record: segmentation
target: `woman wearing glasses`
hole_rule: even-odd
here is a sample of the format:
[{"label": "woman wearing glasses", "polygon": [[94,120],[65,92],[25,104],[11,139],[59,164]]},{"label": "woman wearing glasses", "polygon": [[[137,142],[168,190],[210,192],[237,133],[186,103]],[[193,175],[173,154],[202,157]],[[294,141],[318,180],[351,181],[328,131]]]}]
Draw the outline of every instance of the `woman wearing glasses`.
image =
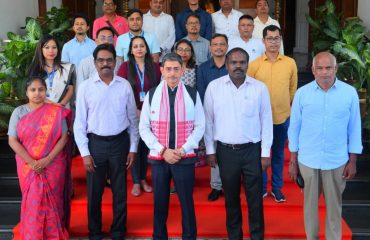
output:
[{"label": "woman wearing glasses", "polygon": [[181,76],[181,80],[185,85],[196,88],[195,87],[196,83],[196,70],[197,68],[196,63],[196,59],[194,49],[190,41],[189,41],[185,39],[180,39],[175,45],[175,53],[177,53],[181,58],[183,62],[184,73],[182,77]]},{"label": "woman wearing glasses", "polygon": [[[137,107],[138,117],[139,117],[146,93],[152,88],[158,85],[161,78],[161,74],[159,64],[153,62],[148,45],[143,37],[139,36],[135,36],[131,40],[128,53],[128,60],[122,64],[118,71],[118,76],[122,77],[128,80],[132,87],[134,94]],[[138,150],[138,158],[132,168],[133,187],[131,192],[133,196],[139,196],[141,193],[141,189],[145,192],[152,192],[152,187],[147,183],[146,178],[147,167],[148,165],[147,157],[149,150],[143,141],[140,139]]]}]

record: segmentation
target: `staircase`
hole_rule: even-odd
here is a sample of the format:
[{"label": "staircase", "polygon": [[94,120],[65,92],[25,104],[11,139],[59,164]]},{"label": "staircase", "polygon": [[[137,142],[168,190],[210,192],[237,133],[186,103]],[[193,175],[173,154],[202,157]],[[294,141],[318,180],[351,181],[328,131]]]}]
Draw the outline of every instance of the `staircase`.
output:
[{"label": "staircase", "polygon": [[342,212],[343,217],[351,229],[353,233],[353,240],[359,240],[370,239],[370,154],[364,154],[358,158],[357,164],[357,173],[355,178],[347,182],[346,188],[343,195],[343,214]]},{"label": "staircase", "polygon": [[16,162],[14,157],[14,153],[8,145],[8,137],[0,137],[0,240],[7,240],[12,239],[13,235],[12,231],[14,226],[19,222],[20,215],[21,197],[21,193],[19,187],[19,183],[16,170]]}]

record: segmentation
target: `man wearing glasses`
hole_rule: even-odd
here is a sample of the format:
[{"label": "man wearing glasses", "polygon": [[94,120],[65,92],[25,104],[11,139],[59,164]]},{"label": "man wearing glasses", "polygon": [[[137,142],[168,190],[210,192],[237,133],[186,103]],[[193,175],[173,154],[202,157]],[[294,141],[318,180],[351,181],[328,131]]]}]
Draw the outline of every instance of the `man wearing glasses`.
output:
[{"label": "man wearing glasses", "polygon": [[84,166],[87,172],[88,212],[88,219],[89,239],[103,239],[101,203],[107,175],[111,181],[111,186],[113,197],[113,221],[111,227],[111,239],[118,240],[125,239],[127,216],[127,193],[126,189],[127,171],[132,165],[136,158],[139,137],[137,124],[136,107],[133,91],[128,81],[114,74],[114,69],[116,62],[116,53],[113,44],[102,44],[97,46],[93,53],[95,66],[97,73],[87,80],[81,83],[77,98],[76,116],[74,124],[75,139],[82,157]]},{"label": "man wearing glasses", "polygon": [[[93,55],[92,54],[87,57],[81,60],[77,73],[76,90],[76,94],[77,92],[77,88],[80,84],[83,81],[93,76],[97,71],[95,67]],[[109,27],[103,27],[97,31],[97,36],[95,39],[95,43],[98,45],[106,43],[111,44],[113,44],[114,34],[113,30]],[[117,58],[116,65],[114,69],[114,73],[116,74],[122,62],[121,58]]]},{"label": "man wearing glasses", "polygon": [[118,36],[128,32],[129,31],[128,22],[125,18],[116,14],[116,9],[117,7],[116,0],[104,0],[102,8],[104,14],[102,17],[98,18],[94,21],[93,28],[93,39],[96,39],[97,35],[97,31],[103,27],[110,26],[113,30],[114,36],[114,40],[113,42],[115,46]]},{"label": "man wearing glasses", "polygon": [[[297,67],[294,59],[280,54],[279,51],[281,44],[282,37],[280,28],[274,25],[269,25],[263,29],[263,40],[266,50],[265,54],[249,64],[248,75],[265,83],[269,91],[273,116],[273,137],[271,165],[272,173],[272,178],[271,182],[272,188],[271,194],[275,199],[276,202],[285,202],[286,199],[281,190],[283,183],[284,148],[287,137],[287,131],[289,126],[290,106],[297,88]],[[263,197],[267,197],[267,173],[263,172]]]}]

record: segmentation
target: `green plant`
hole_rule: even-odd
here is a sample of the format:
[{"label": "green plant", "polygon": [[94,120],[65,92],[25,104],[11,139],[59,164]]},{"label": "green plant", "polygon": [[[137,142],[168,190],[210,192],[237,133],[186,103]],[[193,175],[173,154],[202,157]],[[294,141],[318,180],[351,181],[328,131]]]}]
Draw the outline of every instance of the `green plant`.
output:
[{"label": "green plant", "polygon": [[67,41],[69,40],[68,31],[67,31],[71,26],[71,18],[67,8],[66,8],[62,6],[61,8],[52,7],[46,14],[46,15],[41,22],[41,26],[44,34],[48,33],[56,37],[60,42],[61,46]]},{"label": "green plant", "polygon": [[[369,103],[370,91],[370,44],[366,37],[367,31],[363,25],[361,19],[357,17],[353,17],[342,20],[341,19],[342,14],[336,14],[335,9],[335,5],[332,0],[326,0],[324,4],[316,9],[316,18],[314,19],[307,15],[306,16],[308,22],[311,27],[311,33],[313,41],[312,56],[321,51],[329,51],[336,56],[338,64],[338,70],[337,75],[339,79],[346,81],[351,84],[357,89],[366,89],[367,95],[363,101],[364,105]],[[363,108],[367,111],[364,115],[363,124],[364,128],[370,129],[370,106]]]}]

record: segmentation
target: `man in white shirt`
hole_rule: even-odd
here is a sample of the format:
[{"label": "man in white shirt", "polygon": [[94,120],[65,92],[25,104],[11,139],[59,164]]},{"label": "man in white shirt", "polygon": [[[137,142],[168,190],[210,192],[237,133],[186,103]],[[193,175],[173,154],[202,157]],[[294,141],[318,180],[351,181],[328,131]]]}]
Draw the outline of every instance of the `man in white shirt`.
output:
[{"label": "man in white shirt", "polygon": [[[257,16],[254,20],[254,24],[253,37],[262,39],[263,37],[263,29],[268,26],[270,25],[274,25],[280,28],[281,28],[279,23],[277,20],[273,19],[269,16],[269,5],[267,0],[257,0],[256,7],[256,12]],[[280,54],[284,55],[284,50],[283,43],[281,40],[281,45],[279,50]]]},{"label": "man in white shirt", "polygon": [[153,33],[156,36],[159,43],[161,52],[161,56],[164,56],[165,54],[170,52],[174,44],[176,36],[175,35],[175,28],[174,21],[172,16],[163,12],[164,0],[150,0],[150,9],[143,17],[143,27],[142,27],[144,31]]},{"label": "man in white shirt", "polygon": [[232,37],[233,35],[237,35],[239,34],[238,29],[238,24],[239,18],[244,14],[239,11],[233,9],[232,0],[219,0],[219,3],[221,8],[220,10],[216,12],[211,14],[215,33],[225,34],[228,38]]},{"label": "man in white shirt", "polygon": [[148,161],[152,164],[152,175],[154,198],[154,220],[153,239],[168,239],[168,235],[166,223],[168,216],[170,185],[171,177],[174,181],[180,202],[182,216],[182,239],[196,239],[197,234],[193,195],[193,190],[195,179],[195,166],[196,156],[194,149],[198,149],[198,144],[204,133],[205,125],[204,113],[201,100],[199,95],[195,89],[184,85],[181,81],[181,77],[184,71],[182,63],[181,57],[175,53],[170,53],[164,56],[161,69],[163,80],[158,86],[150,90],[145,98],[141,113],[139,128],[141,137],[150,150],[148,157]]},{"label": "man in white shirt", "polygon": [[113,44],[101,44],[95,49],[93,54],[97,73],[92,77],[81,83],[77,97],[76,112],[76,116],[74,126],[75,139],[83,160],[84,166],[87,172],[88,212],[88,219],[89,239],[102,239],[104,236],[101,230],[102,224],[101,202],[107,175],[111,181],[111,187],[113,195],[113,222],[111,226],[111,239],[125,239],[127,215],[127,199],[126,182],[127,170],[135,161],[139,137],[138,132],[135,99],[130,85],[128,81],[120,77],[114,75],[114,69],[116,61],[116,54]]},{"label": "man in white shirt", "polygon": [[270,164],[270,150],[272,143],[273,131],[272,115],[269,94],[266,86],[261,82],[246,75],[246,71],[248,67],[248,53],[240,48],[234,48],[226,54],[226,67],[228,71],[228,75],[219,78],[209,83],[205,94],[204,107],[206,119],[206,129],[204,137],[206,145],[207,159],[210,164],[218,163],[225,196],[226,218],[227,231],[229,239],[243,239],[242,222],[242,214],[240,200],[240,187],[242,178],[248,205],[249,228],[251,239],[264,239],[264,224],[262,190],[262,173]]},{"label": "man in white shirt", "polygon": [[252,35],[254,27],[254,23],[253,18],[249,15],[244,15],[239,18],[238,28],[239,32],[237,36],[234,36],[229,39],[229,50],[230,50],[236,47],[239,47],[243,49],[248,53],[249,57],[249,62],[251,62],[261,55],[265,52],[265,47],[263,43],[262,39],[252,37]]}]

